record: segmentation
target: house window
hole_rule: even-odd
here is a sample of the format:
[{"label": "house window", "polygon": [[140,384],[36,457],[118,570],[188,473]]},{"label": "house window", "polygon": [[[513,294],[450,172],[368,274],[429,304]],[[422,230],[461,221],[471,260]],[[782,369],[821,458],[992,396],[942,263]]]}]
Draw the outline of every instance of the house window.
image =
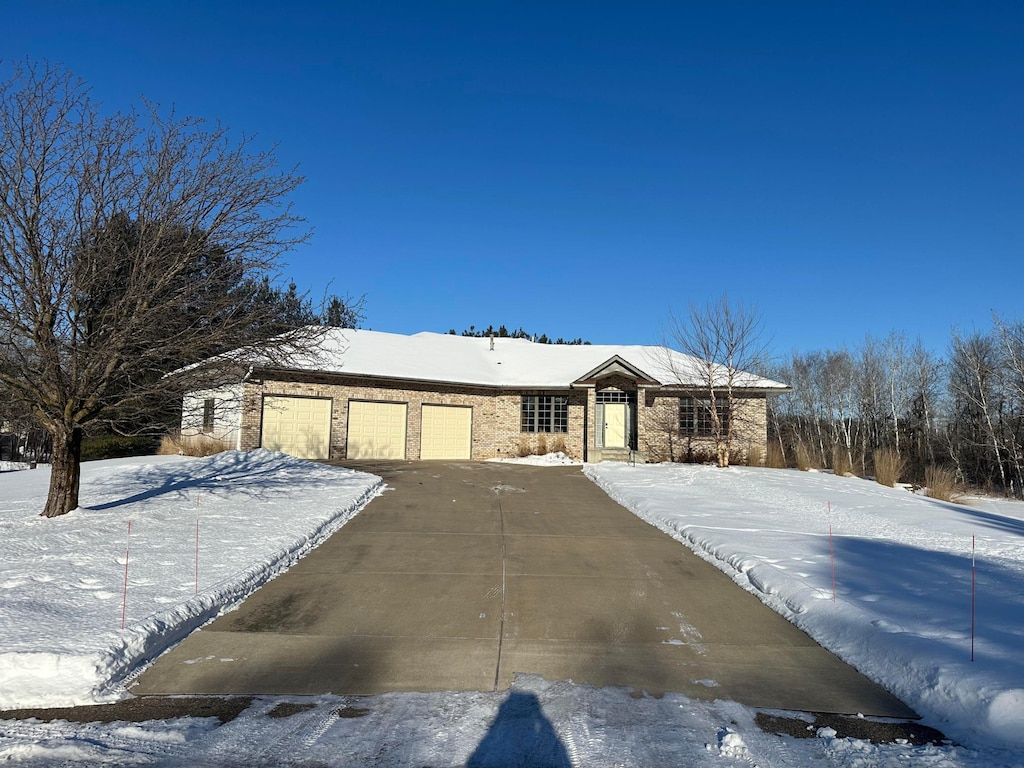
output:
[{"label": "house window", "polygon": [[568,396],[538,395],[523,395],[521,407],[521,432],[558,433],[568,433]]},{"label": "house window", "polygon": [[[680,397],[680,432],[685,435],[714,436],[714,428],[712,414],[712,402],[710,398]],[[728,400],[723,398],[716,398],[714,406],[722,427],[722,436],[728,435],[730,426],[730,414]]]},{"label": "house window", "polygon": [[206,433],[211,433],[214,431],[215,409],[215,399],[209,398],[204,400],[203,409],[203,414],[202,431]]},{"label": "house window", "polygon": [[637,395],[636,391],[630,392],[615,390],[601,390],[596,392],[596,403],[631,403],[635,404],[637,401]]}]

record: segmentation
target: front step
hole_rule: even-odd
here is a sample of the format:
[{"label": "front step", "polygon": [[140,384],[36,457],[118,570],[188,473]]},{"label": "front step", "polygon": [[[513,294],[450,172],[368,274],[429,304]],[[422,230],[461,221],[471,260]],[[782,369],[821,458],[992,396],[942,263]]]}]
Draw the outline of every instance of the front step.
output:
[{"label": "front step", "polygon": [[629,449],[617,448],[594,448],[591,452],[590,461],[594,462],[609,461],[615,461],[631,463],[646,463],[644,456],[638,451],[633,451]]}]

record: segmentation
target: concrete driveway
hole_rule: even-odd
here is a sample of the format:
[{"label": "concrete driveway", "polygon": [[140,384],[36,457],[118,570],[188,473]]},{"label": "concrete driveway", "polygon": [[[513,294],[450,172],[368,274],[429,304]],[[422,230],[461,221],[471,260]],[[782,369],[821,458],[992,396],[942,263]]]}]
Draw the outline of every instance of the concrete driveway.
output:
[{"label": "concrete driveway", "polygon": [[133,694],[375,694],[389,691],[494,690],[507,688],[517,672],[587,684],[627,686],[653,694],[674,690],[697,698],[727,698],[755,707],[913,718],[909,708],[842,662],[682,546],[610,500],[576,468],[543,468],[493,463],[345,463],[383,476],[391,488],[345,527],[288,572],[263,587],[240,607],[195,633],[146,671],[132,690]]}]

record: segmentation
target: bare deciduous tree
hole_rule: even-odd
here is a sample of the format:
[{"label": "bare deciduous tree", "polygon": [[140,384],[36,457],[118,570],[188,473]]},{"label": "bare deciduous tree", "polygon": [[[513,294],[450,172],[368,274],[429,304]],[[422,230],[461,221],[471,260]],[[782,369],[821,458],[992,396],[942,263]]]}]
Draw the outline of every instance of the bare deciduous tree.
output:
[{"label": "bare deciduous tree", "polygon": [[260,354],[265,362],[294,354],[311,341],[301,332],[266,342],[258,334],[271,326],[266,303],[247,300],[263,275],[276,273],[280,256],[307,236],[287,201],[302,179],[292,170],[280,170],[272,151],[258,149],[250,138],[232,141],[225,128],[143,104],[140,110],[104,116],[81,81],[59,67],[25,63],[0,88],[0,386],[52,436],[52,474],[44,516],[62,515],[78,506],[82,427],[102,421],[141,419],[154,393],[213,384],[217,375],[208,367],[196,367],[181,376],[165,377],[169,370],[241,347]]},{"label": "bare deciduous tree", "polygon": [[942,389],[944,369],[944,363],[925,347],[919,338],[911,348],[909,377],[911,390],[911,396],[906,423],[909,427],[909,436],[914,444],[911,457],[917,464],[916,469],[922,477],[925,467],[938,463],[937,444],[943,431],[940,427],[942,416]]},{"label": "bare deciduous tree", "polygon": [[[728,466],[733,447],[733,438],[743,417],[742,411],[738,406],[738,391],[756,384],[757,378],[752,372],[763,369],[766,362],[767,341],[764,337],[762,317],[756,309],[743,304],[730,302],[726,295],[702,305],[691,304],[684,317],[670,316],[666,345],[694,358],[698,367],[696,395],[708,397],[706,402],[699,400],[707,410],[718,463],[721,467]],[[681,384],[692,379],[692,371],[673,371]]]},{"label": "bare deciduous tree", "polygon": [[1006,488],[1006,471],[1002,460],[1003,446],[998,422],[1002,396],[999,386],[999,349],[996,341],[989,335],[978,333],[967,336],[954,332],[951,347],[949,388],[953,399],[954,411],[951,428],[951,454],[960,472],[969,477],[984,478],[985,482],[992,482],[991,472],[993,468],[998,472],[1000,486]]},{"label": "bare deciduous tree", "polygon": [[1017,496],[1024,494],[1024,325],[1020,322],[1005,322],[998,315],[994,315],[993,320],[996,335],[1001,345],[1001,375],[1002,387],[1006,400],[1002,420],[1009,461],[1013,476],[1010,491]]}]

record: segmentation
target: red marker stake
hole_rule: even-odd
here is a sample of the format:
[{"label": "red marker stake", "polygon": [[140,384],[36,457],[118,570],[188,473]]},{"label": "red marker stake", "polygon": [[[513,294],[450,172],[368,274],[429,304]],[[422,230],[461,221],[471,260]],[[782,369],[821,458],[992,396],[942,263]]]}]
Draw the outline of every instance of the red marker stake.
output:
[{"label": "red marker stake", "polygon": [[128,575],[128,571],[130,544],[131,521],[129,518],[128,523],[128,541],[126,545],[125,572],[123,590],[123,605],[121,627],[122,631],[124,629],[126,621],[126,605],[127,597]]}]

